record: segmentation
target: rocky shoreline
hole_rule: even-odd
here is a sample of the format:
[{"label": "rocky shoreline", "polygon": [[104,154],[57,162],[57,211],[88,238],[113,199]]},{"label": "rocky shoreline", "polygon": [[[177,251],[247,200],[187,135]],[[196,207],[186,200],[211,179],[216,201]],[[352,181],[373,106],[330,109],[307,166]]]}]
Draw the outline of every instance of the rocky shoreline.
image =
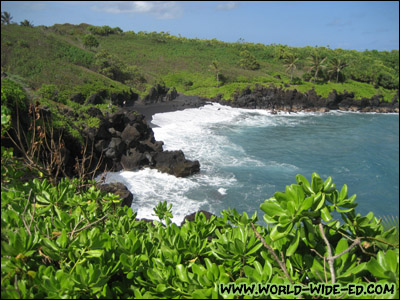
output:
[{"label": "rocky shoreline", "polygon": [[181,94],[177,94],[176,98],[172,100],[166,101],[159,101],[150,103],[146,103],[142,101],[137,102],[132,106],[125,109],[130,110],[136,111],[140,113],[145,116],[145,119],[151,127],[154,127],[155,125],[151,123],[152,117],[154,114],[161,113],[170,112],[192,108],[198,108],[206,104],[207,101],[210,101],[210,99],[198,97],[199,96],[189,96]]},{"label": "rocky shoreline", "polygon": [[185,177],[200,172],[200,165],[198,161],[191,161],[186,159],[182,151],[163,151],[163,142],[155,140],[153,131],[145,120],[145,116],[134,111],[124,110],[120,111],[103,117],[99,116],[100,120],[100,126],[96,129],[92,128],[87,130],[87,133],[94,146],[95,157],[102,158],[102,165],[99,170],[106,170],[116,172],[121,170],[134,171],[146,167],[154,168],[160,171],[179,177]]},{"label": "rocky shoreline", "polygon": [[[331,110],[388,113],[399,113],[398,92],[391,103],[381,102],[381,97],[377,96],[368,99],[354,100],[354,93],[345,92],[339,95],[334,89],[327,98],[319,97],[314,90],[303,93],[293,90],[285,90],[273,87],[256,86],[254,90],[248,88],[233,95],[233,100],[223,100],[221,95],[211,99],[194,96],[188,96],[172,91],[165,87],[155,86],[146,98],[126,103],[120,101],[121,108],[118,112],[104,116],[99,110],[93,109],[92,114],[100,118],[100,126],[96,129],[91,128],[87,134],[93,142],[95,154],[97,158],[103,157],[103,162],[101,170],[116,171],[125,170],[132,171],[147,167],[156,169],[178,177],[185,177],[198,173],[200,169],[200,162],[187,160],[182,151],[163,151],[163,141],[155,141],[153,129],[155,125],[150,122],[154,114],[200,107],[210,102],[214,102],[233,107],[252,109],[265,109],[274,112],[280,111],[293,112],[303,111],[318,112],[327,112]],[[118,194],[123,200],[122,205],[132,206],[133,196],[122,183],[118,183],[98,184],[100,189]],[[193,219],[195,212],[187,220]],[[212,214],[208,213],[208,217]]]},{"label": "rocky shoreline", "polygon": [[327,112],[333,110],[386,113],[399,113],[399,90],[391,102],[383,102],[383,97],[378,95],[371,98],[364,98],[360,100],[354,99],[354,93],[345,91],[342,95],[334,90],[325,98],[318,96],[314,90],[310,90],[305,93],[298,92],[296,89],[292,90],[284,90],[280,88],[272,87],[257,86],[253,91],[249,87],[244,90],[233,95],[233,100],[223,100],[220,95],[210,100],[221,104],[239,108],[258,109],[262,109],[271,110],[273,113],[278,111],[293,112],[305,111],[308,112]]}]

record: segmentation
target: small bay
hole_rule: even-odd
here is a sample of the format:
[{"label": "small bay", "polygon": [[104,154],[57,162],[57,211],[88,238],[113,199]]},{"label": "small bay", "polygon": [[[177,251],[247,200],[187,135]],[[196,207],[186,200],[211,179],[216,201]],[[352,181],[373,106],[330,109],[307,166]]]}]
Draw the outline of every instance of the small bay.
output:
[{"label": "small bay", "polygon": [[295,176],[300,173],[310,180],[313,172],[317,172],[324,180],[330,175],[339,190],[344,184],[348,185],[349,196],[357,194],[357,212],[364,215],[371,211],[377,216],[399,216],[399,114],[356,113],[335,111],[325,113],[279,113],[273,116],[269,111],[239,109],[213,104],[198,108],[153,115],[155,139],[164,141],[164,150],[183,150],[187,158],[200,160],[201,173],[184,179],[147,169],[133,172],[125,171],[107,174],[107,181],[122,181],[133,192],[135,199],[132,208],[137,211],[139,218],[154,218],[152,208],[160,201],[167,201],[173,204],[174,222],[180,224],[184,216],[200,209],[207,210],[218,215],[221,210],[231,208],[252,214],[257,210],[261,219],[263,212],[258,208],[264,200],[272,196],[277,191],[284,191],[285,186],[296,182]]}]

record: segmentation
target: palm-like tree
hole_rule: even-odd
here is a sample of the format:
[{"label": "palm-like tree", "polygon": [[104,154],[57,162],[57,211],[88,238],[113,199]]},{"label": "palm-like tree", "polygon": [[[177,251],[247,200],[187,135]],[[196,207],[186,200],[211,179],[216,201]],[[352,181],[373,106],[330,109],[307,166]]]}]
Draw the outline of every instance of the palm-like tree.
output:
[{"label": "palm-like tree", "polygon": [[25,19],[25,20],[20,22],[20,25],[23,26],[30,27],[34,27],[34,26],[29,20]]},{"label": "palm-like tree", "polygon": [[3,24],[7,25],[11,24],[11,20],[12,18],[10,14],[11,13],[9,13],[5,11],[1,13],[1,24]]},{"label": "palm-like tree", "polygon": [[348,64],[340,59],[336,58],[334,58],[331,62],[329,73],[336,73],[336,83],[338,83],[339,78],[339,74]]},{"label": "palm-like tree", "polygon": [[317,53],[312,55],[311,56],[311,61],[309,71],[312,72],[313,70],[315,71],[314,80],[313,82],[315,83],[315,81],[318,75],[318,73],[321,69],[325,68],[325,64],[324,64],[327,58],[328,57],[321,58]]},{"label": "palm-like tree", "polygon": [[218,61],[214,60],[210,66],[211,71],[212,71],[216,73],[217,87],[218,89],[219,87],[219,75],[221,70],[220,69],[220,65]]},{"label": "palm-like tree", "polygon": [[291,76],[291,83],[293,79],[293,73],[295,69],[296,71],[297,66],[296,64],[299,59],[299,58],[292,54],[288,54],[290,55],[287,55],[285,60],[285,64],[287,68],[286,67],[286,72],[289,72],[290,70]]}]

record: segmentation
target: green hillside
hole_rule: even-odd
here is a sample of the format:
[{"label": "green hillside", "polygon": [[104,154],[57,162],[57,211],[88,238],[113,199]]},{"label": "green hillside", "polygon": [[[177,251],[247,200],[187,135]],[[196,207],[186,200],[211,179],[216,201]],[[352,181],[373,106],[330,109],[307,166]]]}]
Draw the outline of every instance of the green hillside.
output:
[{"label": "green hillside", "polygon": [[[399,298],[399,217],[378,218],[371,212],[364,216],[357,213],[356,195],[351,195],[346,184],[338,188],[330,176],[324,179],[314,172],[309,179],[300,174],[293,178],[293,183],[260,204],[262,215],[242,213],[228,207],[217,216],[198,212],[179,226],[172,222],[172,206],[162,199],[153,210],[159,220],[138,220],[136,212],[118,194],[104,191],[93,179],[97,171],[104,174],[109,170],[101,167],[102,153],[120,146],[126,132],[136,148],[127,148],[140,154],[153,144],[153,132],[136,112],[109,114],[115,110],[115,98],[145,96],[154,84],[162,83],[183,93],[210,97],[222,93],[227,100],[234,91],[248,85],[263,84],[304,91],[313,88],[323,96],[333,89],[353,91],[358,98],[381,94],[390,102],[398,88],[398,52],[361,52],[308,47],[304,48],[242,43],[223,43],[218,41],[180,38],[164,33],[124,33],[118,28],[66,24],[49,27],[31,27],[27,20],[24,25],[1,25],[1,59],[2,73],[1,98],[1,299],[8,299],[139,299],[164,298],[171,299],[324,298]],[[310,69],[311,55],[328,66]],[[329,64],[336,64],[340,72],[330,72]],[[99,109],[108,113],[99,119]],[[268,226],[257,224],[261,217]]]},{"label": "green hillside", "polygon": [[[379,52],[375,50],[360,52],[354,50],[330,49],[323,47],[295,47],[246,43],[242,40],[236,43],[227,43],[216,40],[204,40],[173,36],[165,32],[122,32],[120,28],[97,27],[86,24],[75,25],[65,24],[48,27],[42,26],[32,27],[13,24],[1,26],[1,61],[2,71],[15,78],[22,80],[30,87],[37,91],[43,84],[54,84],[64,102],[75,93],[82,92],[87,96],[99,89],[133,90],[143,96],[156,83],[163,83],[169,87],[175,87],[177,91],[190,95],[213,97],[220,93],[228,100],[234,91],[257,84],[281,86],[287,89],[296,89],[302,93],[314,87],[318,95],[325,96],[334,88],[340,93],[345,90],[354,92],[357,99],[380,94],[384,96],[385,101],[391,101],[399,85],[399,55],[398,50]],[[315,65],[316,60],[323,63]]]}]

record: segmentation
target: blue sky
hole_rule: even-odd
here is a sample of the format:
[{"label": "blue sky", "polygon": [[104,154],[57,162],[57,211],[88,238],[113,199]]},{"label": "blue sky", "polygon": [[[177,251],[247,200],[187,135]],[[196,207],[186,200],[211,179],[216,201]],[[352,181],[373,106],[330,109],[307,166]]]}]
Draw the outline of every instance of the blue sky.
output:
[{"label": "blue sky", "polygon": [[201,1],[54,1],[1,1],[1,11],[10,12],[13,21],[18,23],[26,19],[32,22],[35,26],[40,25],[50,26],[56,24],[68,23],[75,24],[86,23],[94,25],[108,25],[112,27],[118,26],[125,31],[162,31],[190,38],[211,39],[215,38],[227,42],[236,42],[241,38],[248,42],[268,44],[280,44],[292,46],[323,46],[332,48],[353,49],[360,51],[375,49],[381,51],[399,49],[399,1],[393,1]]}]

